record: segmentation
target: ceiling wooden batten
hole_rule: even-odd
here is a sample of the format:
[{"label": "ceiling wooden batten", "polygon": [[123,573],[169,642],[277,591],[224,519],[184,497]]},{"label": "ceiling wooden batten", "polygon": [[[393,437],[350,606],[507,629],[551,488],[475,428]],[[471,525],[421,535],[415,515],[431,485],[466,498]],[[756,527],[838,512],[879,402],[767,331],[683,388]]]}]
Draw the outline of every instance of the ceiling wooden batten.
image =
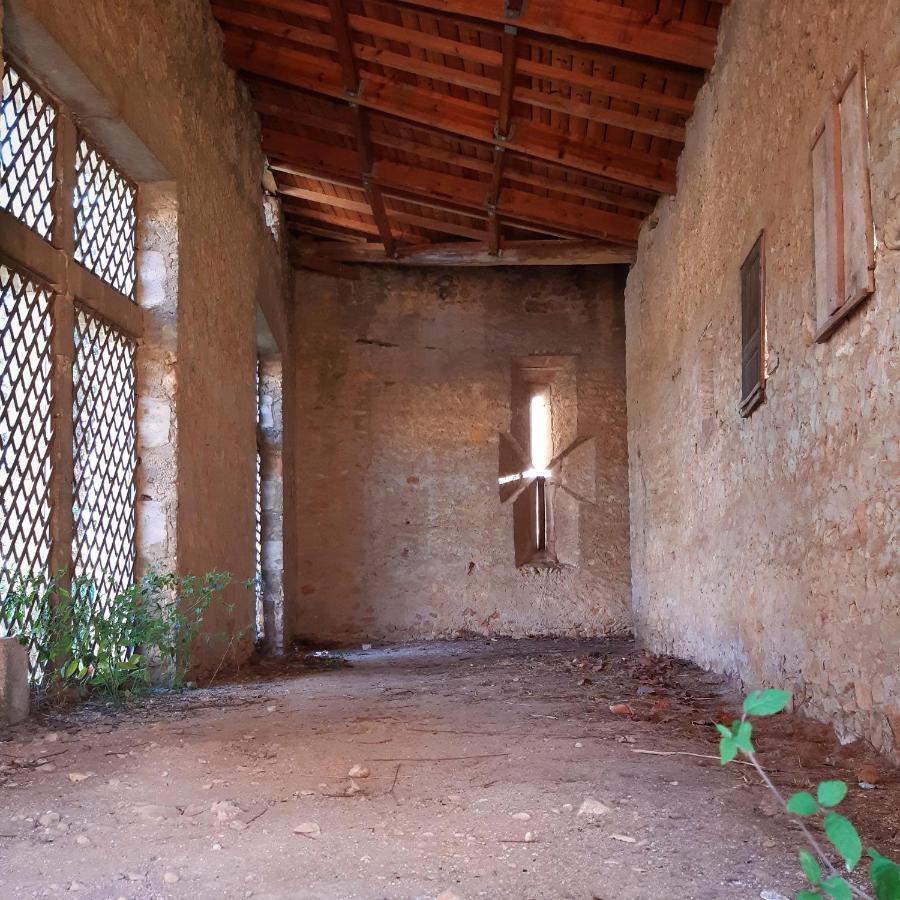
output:
[{"label": "ceiling wooden batten", "polygon": [[725,0],[323,0],[212,0],[212,8],[222,28],[226,60],[246,79],[262,123],[262,141],[284,204],[295,263],[320,258],[330,266],[376,259],[414,265],[485,265],[484,257],[508,265],[622,262],[633,258],[641,223],[659,195],[674,192],[676,165],[697,90],[713,60],[719,16]]}]

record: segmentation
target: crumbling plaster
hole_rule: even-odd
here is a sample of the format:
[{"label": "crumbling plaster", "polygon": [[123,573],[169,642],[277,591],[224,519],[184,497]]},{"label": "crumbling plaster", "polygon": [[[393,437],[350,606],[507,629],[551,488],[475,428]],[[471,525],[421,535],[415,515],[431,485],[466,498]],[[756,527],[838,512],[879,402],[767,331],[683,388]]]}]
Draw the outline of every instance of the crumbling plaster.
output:
[{"label": "crumbling plaster", "polygon": [[[527,270],[389,270],[372,267],[356,282],[300,271],[296,281],[295,357],[298,365],[295,503],[291,504],[298,550],[295,590],[289,591],[288,631],[296,636],[335,640],[402,639],[451,635],[461,631],[488,634],[596,634],[626,630],[630,626],[624,356],[621,286],[611,268]],[[579,525],[580,565],[553,572],[515,567],[511,504],[500,505],[497,479],[499,433],[510,430],[512,362],[530,354],[575,355],[579,432],[596,437],[597,506],[582,508]]]},{"label": "crumbling plaster", "polygon": [[[900,750],[900,565],[897,536],[900,418],[897,407],[900,246],[900,38],[897,2],[741,0],[724,11],[715,70],[700,93],[679,166],[677,197],[661,200],[641,234],[638,257],[627,283],[626,316],[633,592],[637,631],[652,646],[740,676],[750,685],[786,685],[807,711],[834,724],[843,739],[864,736],[883,752]],[[872,202],[877,243],[876,294],[824,344],[813,343],[814,280],[809,144],[834,85],[862,49],[868,83]],[[739,418],[740,354],[739,266],[762,228],[766,233],[768,356],[767,399],[747,420]]]},{"label": "crumbling plaster", "polygon": [[[63,49],[110,104],[113,114],[137,135],[172,178],[177,204],[177,265],[160,243],[160,233],[142,231],[138,261],[140,290],[159,290],[158,303],[169,301],[177,284],[177,342],[172,322],[156,321],[172,346],[157,368],[141,412],[158,413],[152,423],[155,470],[138,495],[139,529],[170,528],[173,516],[177,517],[177,539],[160,533],[147,557],[175,562],[183,574],[227,569],[241,582],[254,574],[254,499],[256,442],[255,305],[261,305],[282,351],[287,354],[286,287],[289,283],[285,256],[266,224],[261,183],[263,164],[257,122],[247,91],[223,62],[220,35],[206,0],[19,0],[5,0],[7,19],[32,17]],[[229,648],[229,661],[238,662],[252,650],[253,592],[237,586],[230,591],[233,613],[223,605],[207,614],[206,626],[212,634],[242,634]],[[198,644],[198,667],[215,666],[223,654],[220,643]],[[167,430],[177,437],[177,477],[173,477],[174,456],[158,450]],[[165,422],[165,401],[175,403],[177,421]],[[157,497],[145,490],[149,484],[168,495]],[[138,449],[147,449],[146,430]],[[177,482],[177,502],[169,493]]]}]

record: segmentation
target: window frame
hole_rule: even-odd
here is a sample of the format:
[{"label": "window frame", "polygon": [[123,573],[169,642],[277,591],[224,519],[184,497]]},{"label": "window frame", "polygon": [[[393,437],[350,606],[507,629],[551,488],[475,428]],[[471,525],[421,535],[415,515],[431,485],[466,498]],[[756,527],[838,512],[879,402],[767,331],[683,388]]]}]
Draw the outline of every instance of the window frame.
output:
[{"label": "window frame", "polygon": [[[742,418],[748,418],[766,399],[766,358],[767,336],[766,309],[766,250],[765,231],[762,229],[745,255],[740,268],[741,357],[740,371],[741,387],[741,400],[739,404],[739,413]],[[758,256],[759,310],[759,336],[757,382],[750,390],[745,393],[743,381],[745,362],[744,358],[749,341],[744,332],[745,305],[747,306],[745,273],[748,272],[754,256]]]},{"label": "window frame", "polygon": [[[139,184],[126,172],[85,124],[77,120],[69,107],[11,52],[0,55],[0,71],[5,72],[7,64],[55,109],[53,157],[50,162],[53,184],[51,195],[52,222],[46,239],[7,209],[0,209],[0,260],[13,269],[51,287],[52,346],[51,373],[52,426],[49,539],[50,547],[49,574],[65,571],[71,578],[74,572],[75,519],[73,505],[75,467],[74,462],[73,368],[75,359],[75,322],[79,308],[102,321],[140,348],[144,333],[144,313],[135,298],[125,295],[77,260],[75,250],[76,151],[82,136],[124,180],[139,190]],[[139,202],[136,194],[134,235],[135,273],[137,277],[137,245]],[[138,435],[137,389],[134,383],[134,433]],[[131,559],[137,560],[136,526],[132,531]],[[131,512],[136,524],[137,506],[133,495]]]}]

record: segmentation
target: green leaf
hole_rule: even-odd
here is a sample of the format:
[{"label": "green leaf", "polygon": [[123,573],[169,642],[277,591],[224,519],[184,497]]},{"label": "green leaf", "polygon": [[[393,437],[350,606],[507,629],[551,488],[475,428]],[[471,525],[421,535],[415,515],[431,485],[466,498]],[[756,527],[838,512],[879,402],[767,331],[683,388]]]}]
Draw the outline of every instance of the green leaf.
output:
[{"label": "green leaf", "polygon": [[900,900],[900,866],[883,856],[873,849],[869,849],[868,854],[872,859],[869,875],[877,900]]},{"label": "green leaf", "polygon": [[720,734],[721,735],[726,738],[732,738],[732,733],[731,729],[720,723],[716,723],[716,727]]},{"label": "green leaf", "polygon": [[721,765],[725,765],[731,761],[736,757],[738,750],[736,742],[733,737],[721,737],[719,745],[720,759]]},{"label": "green leaf", "polygon": [[65,678],[70,678],[74,675],[77,670],[80,662],[76,659],[72,659],[66,666],[63,674]]},{"label": "green leaf", "polygon": [[824,829],[829,840],[844,860],[848,871],[852,871],[860,859],[862,852],[860,839],[855,828],[845,817],[833,812],[827,815],[824,820]]},{"label": "green leaf", "polygon": [[798,816],[810,816],[818,812],[818,805],[814,797],[807,792],[798,792],[791,796],[787,803],[787,811]]},{"label": "green leaf", "polygon": [[761,716],[769,716],[781,712],[791,699],[790,693],[781,690],[768,689],[760,691],[754,691],[744,700],[743,711],[746,715]]},{"label": "green leaf", "polygon": [[749,753],[753,753],[754,748],[751,742],[752,724],[748,721],[743,721],[735,726],[734,738],[737,747]]},{"label": "green leaf", "polygon": [[839,804],[843,800],[847,793],[847,785],[842,781],[838,780],[824,781],[818,785],[817,796],[818,802],[825,807],[833,807]]},{"label": "green leaf", "polygon": [[821,881],[821,869],[815,858],[808,851],[800,849],[799,855],[801,866],[809,882],[813,885],[819,885]]},{"label": "green leaf", "polygon": [[821,886],[827,895],[837,900],[852,900],[852,892],[847,882],[839,876],[834,876],[822,882]]}]

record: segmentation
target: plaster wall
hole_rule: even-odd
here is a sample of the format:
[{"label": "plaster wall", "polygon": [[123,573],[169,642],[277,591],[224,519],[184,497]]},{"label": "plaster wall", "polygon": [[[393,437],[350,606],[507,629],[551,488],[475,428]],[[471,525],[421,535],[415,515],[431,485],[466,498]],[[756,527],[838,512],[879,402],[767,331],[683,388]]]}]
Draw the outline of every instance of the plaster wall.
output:
[{"label": "plaster wall", "polygon": [[[296,280],[294,349],[297,362],[294,502],[290,504],[298,550],[295,589],[288,591],[288,632],[294,636],[336,640],[429,638],[464,632],[487,634],[600,634],[630,627],[624,349],[621,289],[611,268],[524,270],[409,270],[372,267],[356,282],[300,271]],[[570,539],[578,564],[555,572],[516,567],[511,504],[501,505],[498,487],[499,433],[510,431],[513,360],[534,354],[574,356],[577,414],[571,430],[595,438],[590,469],[595,472],[596,504],[575,510],[577,533]]]},{"label": "plaster wall", "polygon": [[[154,308],[167,310],[166,316],[152,315],[152,333],[162,338],[149,365],[139,365],[139,376],[148,387],[139,422],[139,450],[152,456],[152,467],[139,476],[138,532],[155,529],[143,558],[171,563],[183,574],[227,569],[240,581],[251,577],[255,569],[254,531],[256,428],[255,366],[256,362],[255,315],[257,303],[263,310],[282,351],[287,352],[286,267],[284,255],[267,222],[261,180],[263,169],[257,122],[248,93],[222,61],[221,37],[206,0],[37,0],[5,0],[7,25],[30,30],[36,24],[72,61],[106,106],[104,114],[81,121],[101,144],[124,123],[158,164],[133,175],[139,180],[167,181],[172,187],[171,215],[162,217],[165,227],[143,228],[138,246],[139,302],[152,292]],[[229,661],[238,662],[252,650],[253,592],[235,587],[228,592],[235,611],[212,609],[205,624],[211,633],[244,635],[229,647]],[[215,642],[197,646],[199,667],[215,666],[224,649]],[[69,77],[59,86],[75,95],[70,105],[77,111],[82,82]],[[127,147],[120,157],[107,145],[110,155],[129,171]],[[54,68],[55,60],[34,59],[37,69]],[[177,433],[177,455],[171,450]]]},{"label": "plaster wall", "polygon": [[[805,710],[834,724],[843,739],[865,736],[884,752],[900,749],[900,563],[897,540],[900,428],[897,403],[900,252],[900,42],[897,2],[743,0],[728,7],[723,18],[715,70],[700,94],[679,169],[677,197],[662,200],[644,228],[626,292],[628,401],[633,587],[636,628],[651,646],[742,677],[749,686],[785,685]],[[825,112],[832,86],[864,50],[868,83],[871,186],[876,238],[876,293],[824,344],[814,344],[814,275],[810,146],[814,129]],[[740,419],[739,266],[761,230],[765,228],[768,345],[766,402],[747,419]]]}]

